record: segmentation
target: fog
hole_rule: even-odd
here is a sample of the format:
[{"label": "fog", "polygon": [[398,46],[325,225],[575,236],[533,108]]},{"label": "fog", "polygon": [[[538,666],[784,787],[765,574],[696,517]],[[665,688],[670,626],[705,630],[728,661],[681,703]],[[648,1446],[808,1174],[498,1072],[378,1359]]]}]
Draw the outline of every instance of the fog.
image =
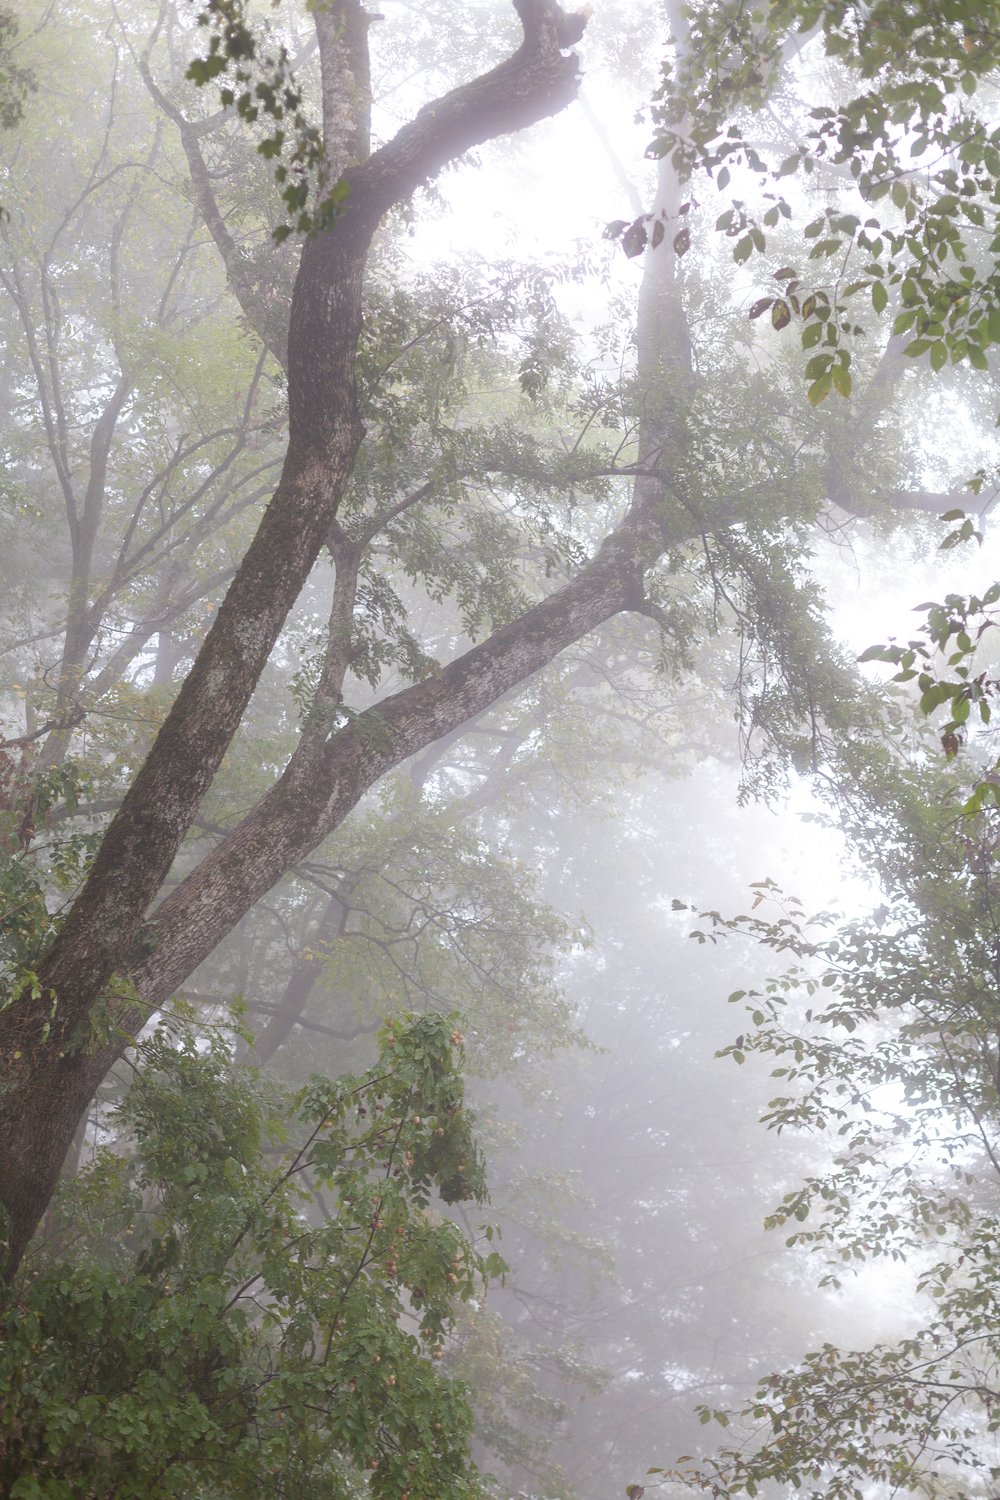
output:
[{"label": "fog", "polygon": [[[921,602],[988,589],[1000,564],[990,520],[996,380],[964,365],[932,376],[873,315],[853,331],[853,395],[807,401],[799,332],[747,314],[778,265],[804,257],[790,223],[747,265],[713,226],[732,194],[646,155],[665,56],[683,62],[686,30],[669,6],[598,6],[580,43],[580,99],[561,44],[524,84],[536,5],[387,3],[371,23],[371,152],[357,5],[260,8],[258,52],[240,88],[285,48],[334,181],[351,184],[330,223],[296,223],[316,161],[279,165],[304,127],[288,94],[277,126],[259,92],[238,111],[186,71],[231,36],[191,5],[25,5],[15,38],[0,10],[2,87],[21,100],[3,136],[0,815],[7,1123],[32,1120],[0,1186],[12,1222],[0,1494],[14,1496],[229,1494],[598,1500],[644,1485],[732,1493],[710,1456],[722,1442],[767,1450],[766,1391],[815,1352],[918,1339],[979,1222],[989,1224],[996,1102],[991,805],[960,809],[995,774],[988,714],[949,748],[916,683],[860,653],[917,636]],[[990,1472],[993,1364],[983,1352],[961,1454],[940,1409],[926,1416],[892,1492],[927,1493],[920,1454],[948,1490],[971,1451]],[[834,63],[805,48],[753,120],[764,151],[785,152],[818,90],[847,88]],[[814,1494],[883,1493],[878,1463],[848,1492],[823,1469],[857,1461],[842,1434],[803,1468]],[[843,1419],[884,1452],[906,1424],[865,1394]],[[799,205],[855,202],[831,163],[788,193]],[[293,508],[249,571],[244,561],[272,493]],[[480,75],[506,100],[418,111]],[[940,552],[946,510],[968,510],[982,536]],[[835,1421],[793,1374],[780,1410]],[[793,1460],[761,1474],[774,1495],[800,1483]],[[994,690],[990,632],[983,632],[981,698]],[[625,254],[629,221],[649,226],[645,253]],[[904,1377],[850,1376],[867,1394]],[[467,112],[453,148],[431,138]],[[760,191],[746,164],[730,192]]]}]

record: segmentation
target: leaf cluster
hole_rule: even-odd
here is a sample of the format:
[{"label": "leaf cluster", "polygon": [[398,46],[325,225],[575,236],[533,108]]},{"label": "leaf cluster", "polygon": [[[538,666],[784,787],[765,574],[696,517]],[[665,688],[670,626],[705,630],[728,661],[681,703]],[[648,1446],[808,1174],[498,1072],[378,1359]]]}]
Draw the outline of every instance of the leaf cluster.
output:
[{"label": "leaf cluster", "polygon": [[[974,673],[974,660],[984,638],[997,624],[997,605],[1000,600],[1000,583],[992,584],[980,595],[947,594],[942,602],[929,601],[914,607],[926,616],[918,635],[903,645],[893,642],[872,645],[861,654],[861,662],[881,661],[898,668],[891,681],[902,684],[913,682],[919,692],[919,712],[928,716],[945,707],[950,715],[939,730],[942,749],[949,760],[957,756],[969,731],[970,717],[974,709],[983,726],[990,724],[1000,681],[988,668]],[[1000,805],[994,770],[978,779],[962,810],[972,815],[987,805]],[[943,519],[960,523],[941,546],[947,548],[977,535],[973,520],[960,511],[947,513]],[[951,675],[941,676],[942,664]]]},{"label": "leaf cluster", "polygon": [[[811,260],[836,264],[836,280],[824,302],[815,297],[803,315],[803,348],[822,343],[807,372],[813,403],[845,385],[850,343],[863,332],[848,303],[863,292],[878,316],[888,311],[910,358],[927,354],[933,370],[965,362],[982,371],[988,367],[987,350],[1000,339],[1000,289],[994,264],[1000,242],[1000,131],[979,104],[1000,62],[1000,34],[982,6],[958,0],[900,7],[887,1],[864,6],[783,0],[762,11],[727,0],[692,10],[688,43],[666,76],[654,113],[659,129],[650,154],[669,155],[684,178],[703,173],[724,192],[734,170],[753,178],[768,207],[759,210],[738,199],[716,224],[732,241],[737,263],[768,250],[770,233],[781,219],[798,220],[802,198],[789,200],[779,183],[791,177],[836,189],[839,201],[800,227]],[[773,96],[793,59],[809,67],[807,44],[817,37],[840,73],[829,98],[808,107],[793,151],[759,144],[759,121],[749,128],[746,117]]]},{"label": "leaf cluster", "polygon": [[463,1390],[441,1368],[456,1306],[505,1269],[496,1253],[480,1254],[432,1201],[484,1200],[483,1167],[464,1102],[460,1066],[462,1039],[450,1016],[403,1017],[384,1028],[378,1061],[366,1074],[314,1081],[291,1099],[232,1063],[228,1037],[163,1026],[141,1046],[143,1067],[117,1114],[133,1149],[102,1149],[64,1196],[53,1226],[58,1246],[36,1256],[2,1311],[0,1467],[6,1493],[22,1497],[96,1496],[375,1495],[395,1500],[478,1495],[480,1486],[467,1454],[471,1418]]},{"label": "leaf cluster", "polygon": [[289,219],[272,230],[273,241],[279,244],[294,234],[316,233],[328,226],[340,211],[349,189],[343,179],[333,184],[326,182],[324,145],[320,130],[308,115],[284,44],[271,51],[261,51],[261,41],[249,22],[246,0],[209,0],[198,15],[198,23],[210,32],[207,52],[190,63],[185,76],[199,88],[219,79],[219,98],[223,108],[232,109],[250,127],[266,119],[270,132],[257,143],[257,154],[274,163],[273,174]]}]

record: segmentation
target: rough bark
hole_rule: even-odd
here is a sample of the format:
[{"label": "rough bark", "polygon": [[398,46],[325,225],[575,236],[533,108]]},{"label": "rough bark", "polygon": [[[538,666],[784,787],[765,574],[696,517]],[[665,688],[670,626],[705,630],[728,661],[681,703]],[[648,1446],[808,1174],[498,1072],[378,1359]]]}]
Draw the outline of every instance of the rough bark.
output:
[{"label": "rough bark", "polygon": [[39,973],[39,998],[23,995],[0,1014],[0,1054],[4,1075],[0,1107],[0,1199],[10,1219],[7,1275],[13,1272],[48,1203],[79,1118],[101,1078],[155,1000],[173,989],[226,931],[213,913],[246,906],[342,819],[379,775],[507,689],[631,600],[635,571],[608,544],[582,578],[434,678],[387,701],[331,738],[308,735],[282,778],[239,829],[164,903],[146,932],[139,930],[238,726],[277,636],[329,534],[363,434],[355,386],[355,355],[361,327],[363,276],[372,236],[385,213],[458,155],[494,137],[525,127],[563,108],[576,93],[577,60],[564,51],[566,17],[550,0],[516,0],[525,38],[510,59],[426,107],[388,144],[344,174],[350,190],[345,210],[329,231],[305,242],[296,281],[288,340],[289,444],[281,480],[187,680],[110,828],[85,885]]}]

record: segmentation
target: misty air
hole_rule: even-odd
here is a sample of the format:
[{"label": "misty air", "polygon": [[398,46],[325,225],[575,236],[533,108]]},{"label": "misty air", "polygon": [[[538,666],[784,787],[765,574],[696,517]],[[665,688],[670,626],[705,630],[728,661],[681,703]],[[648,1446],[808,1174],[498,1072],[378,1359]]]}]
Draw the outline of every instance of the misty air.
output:
[{"label": "misty air", "polygon": [[600,0],[577,11],[554,0],[0,0],[0,1500],[783,1500],[993,1500],[1000,1482],[1000,712],[1000,558],[991,513],[1000,489],[1000,4],[956,0]]}]

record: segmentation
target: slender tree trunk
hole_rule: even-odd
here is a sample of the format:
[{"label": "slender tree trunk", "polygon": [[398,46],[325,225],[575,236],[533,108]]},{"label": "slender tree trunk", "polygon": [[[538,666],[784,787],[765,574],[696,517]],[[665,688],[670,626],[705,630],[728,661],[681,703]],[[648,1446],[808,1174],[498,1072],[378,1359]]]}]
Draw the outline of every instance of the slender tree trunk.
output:
[{"label": "slender tree trunk", "polygon": [[305,945],[296,958],[280,999],[256,1040],[252,1055],[258,1066],[264,1067],[284,1044],[301,1020],[327,959],[330,945],[344,930],[349,910],[339,895],[333,895]]}]

